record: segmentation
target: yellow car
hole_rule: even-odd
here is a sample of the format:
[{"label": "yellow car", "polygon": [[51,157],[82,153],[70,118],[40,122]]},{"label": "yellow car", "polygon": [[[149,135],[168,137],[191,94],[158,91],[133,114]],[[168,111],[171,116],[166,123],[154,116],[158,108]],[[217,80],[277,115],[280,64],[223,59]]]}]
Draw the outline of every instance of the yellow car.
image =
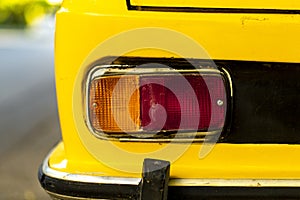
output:
[{"label": "yellow car", "polygon": [[62,135],[62,139],[50,153],[40,167],[39,180],[43,188],[55,199],[220,199],[269,199],[280,198],[285,199],[300,198],[300,14],[300,2],[291,0],[204,1],[188,0],[108,0],[65,0],[56,16],[55,60],[57,96]]}]

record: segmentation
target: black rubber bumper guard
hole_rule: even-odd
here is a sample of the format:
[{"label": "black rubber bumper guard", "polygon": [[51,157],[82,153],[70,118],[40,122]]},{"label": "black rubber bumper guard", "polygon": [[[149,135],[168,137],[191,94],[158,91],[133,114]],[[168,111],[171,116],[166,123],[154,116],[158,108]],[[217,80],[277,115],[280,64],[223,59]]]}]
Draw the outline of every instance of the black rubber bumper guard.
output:
[{"label": "black rubber bumper guard", "polygon": [[155,199],[160,200],[167,200],[168,192],[168,186],[170,171],[170,162],[166,161],[150,159],[145,159],[143,164],[143,168],[142,179],[140,185],[140,199],[143,200],[151,200]]}]

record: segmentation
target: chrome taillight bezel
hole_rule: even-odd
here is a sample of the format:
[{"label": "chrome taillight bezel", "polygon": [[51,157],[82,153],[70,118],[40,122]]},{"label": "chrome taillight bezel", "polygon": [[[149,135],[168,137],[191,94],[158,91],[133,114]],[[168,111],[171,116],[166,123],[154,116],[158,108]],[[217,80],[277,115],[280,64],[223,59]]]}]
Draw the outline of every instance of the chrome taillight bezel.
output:
[{"label": "chrome taillight bezel", "polygon": [[[88,71],[86,80],[84,84],[85,98],[85,118],[86,124],[90,132],[95,136],[100,139],[132,142],[137,142],[141,141],[150,142],[171,142],[169,141],[188,142],[193,141],[202,142],[208,138],[213,137],[220,134],[224,130],[227,125],[229,114],[228,114],[231,109],[231,104],[233,93],[232,88],[232,84],[229,73],[225,69],[219,68],[212,68],[208,67],[197,69],[177,69],[162,67],[159,65],[153,64],[153,68],[147,68],[141,67],[134,65],[96,65]],[[120,75],[137,75],[141,76],[154,75],[158,75],[158,74],[166,76],[174,74],[175,73],[179,73],[183,74],[192,73],[198,73],[202,76],[221,76],[223,80],[226,93],[226,113],[224,121],[224,125],[222,129],[218,130],[208,131],[205,132],[201,131],[197,131],[196,134],[192,131],[182,131],[178,132],[166,131],[161,131],[153,137],[145,137],[149,134],[144,134],[142,130],[135,133],[129,134],[131,135],[122,132],[111,135],[106,132],[97,130],[93,126],[90,118],[89,99],[90,93],[89,91],[90,83],[94,80],[100,77],[106,77]],[[143,137],[134,137],[135,134],[143,135]]]}]

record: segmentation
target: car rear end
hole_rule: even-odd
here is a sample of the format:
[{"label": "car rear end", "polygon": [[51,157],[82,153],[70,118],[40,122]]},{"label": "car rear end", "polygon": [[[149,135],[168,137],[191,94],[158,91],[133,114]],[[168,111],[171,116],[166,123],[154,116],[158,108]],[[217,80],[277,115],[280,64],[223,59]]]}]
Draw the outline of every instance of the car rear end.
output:
[{"label": "car rear end", "polygon": [[62,134],[62,140],[51,152],[42,165],[39,174],[41,185],[53,198],[64,199],[215,199],[299,198],[300,184],[300,105],[300,39],[300,3],[293,1],[250,1],[242,2],[231,0],[226,2],[212,1],[182,1],[130,0],[92,1],[66,0],[57,14],[56,25],[55,58],[57,95]]}]

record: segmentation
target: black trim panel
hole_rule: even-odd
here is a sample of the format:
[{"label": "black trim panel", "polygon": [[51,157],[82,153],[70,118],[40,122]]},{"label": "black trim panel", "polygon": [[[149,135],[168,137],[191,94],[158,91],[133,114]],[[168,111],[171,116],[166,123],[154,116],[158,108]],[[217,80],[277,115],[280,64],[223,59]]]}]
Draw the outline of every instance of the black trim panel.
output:
[{"label": "black trim panel", "polygon": [[234,91],[233,103],[232,122],[230,132],[222,142],[233,143],[253,143],[264,144],[268,143],[285,144],[300,144],[300,125],[299,121],[300,117],[300,64],[294,63],[249,62],[241,61],[215,61],[217,65],[225,68],[230,72]]},{"label": "black trim panel", "polygon": [[199,13],[232,13],[239,14],[243,13],[248,14],[300,14],[300,10],[276,9],[259,9],[253,8],[249,9],[243,8],[215,8],[187,7],[179,7],[149,6],[145,6],[131,5],[130,0],[126,0],[128,10],[143,11],[165,12],[178,12]]}]

